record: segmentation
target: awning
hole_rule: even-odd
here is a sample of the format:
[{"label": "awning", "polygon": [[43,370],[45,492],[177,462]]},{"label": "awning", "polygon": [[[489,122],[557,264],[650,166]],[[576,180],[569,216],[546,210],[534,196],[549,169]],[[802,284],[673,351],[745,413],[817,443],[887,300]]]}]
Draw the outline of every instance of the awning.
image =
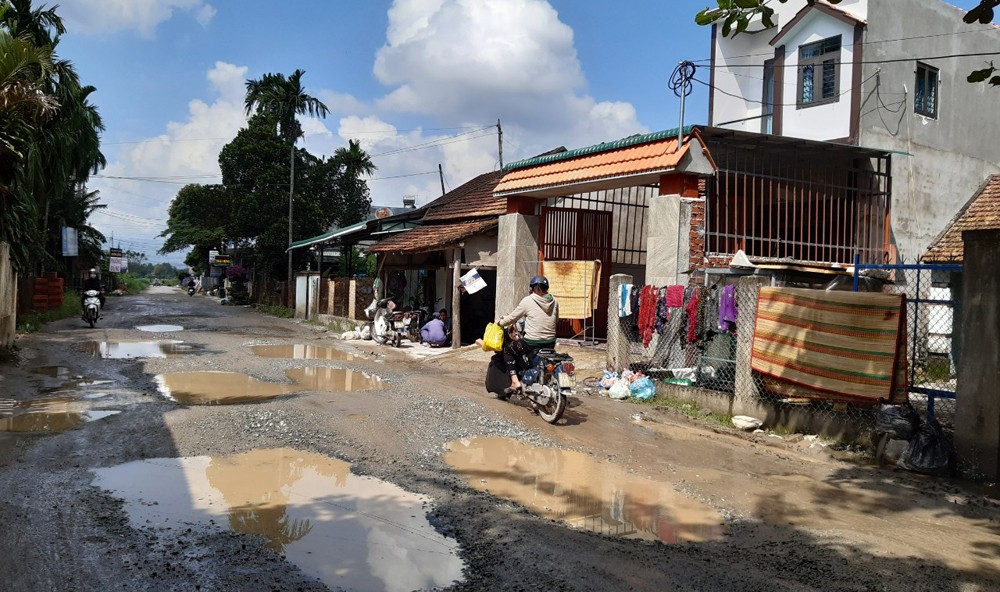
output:
[{"label": "awning", "polygon": [[323,234],[307,239],[301,241],[293,242],[287,251],[309,246],[319,243],[325,242],[360,232],[366,229],[369,221],[364,221],[342,228],[331,230]]},{"label": "awning", "polygon": [[368,248],[368,252],[383,253],[419,253],[440,250],[455,244],[465,239],[492,229],[498,226],[498,218],[437,224],[428,224],[397,234],[379,242]]}]

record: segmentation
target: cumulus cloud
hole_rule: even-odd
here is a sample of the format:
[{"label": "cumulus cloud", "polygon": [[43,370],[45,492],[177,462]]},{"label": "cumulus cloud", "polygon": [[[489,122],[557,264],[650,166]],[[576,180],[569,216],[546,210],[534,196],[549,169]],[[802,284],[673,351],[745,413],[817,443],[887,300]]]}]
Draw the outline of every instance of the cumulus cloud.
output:
[{"label": "cumulus cloud", "polygon": [[153,38],[157,25],[172,18],[176,10],[188,13],[201,25],[207,26],[216,13],[216,8],[202,0],[62,0],[59,11],[70,31],[91,35],[101,35],[124,30],[134,30],[144,37]]}]

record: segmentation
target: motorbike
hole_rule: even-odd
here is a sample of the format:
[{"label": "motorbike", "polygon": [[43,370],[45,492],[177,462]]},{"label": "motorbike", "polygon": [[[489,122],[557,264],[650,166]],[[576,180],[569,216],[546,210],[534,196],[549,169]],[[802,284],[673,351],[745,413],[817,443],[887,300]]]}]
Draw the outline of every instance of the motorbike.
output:
[{"label": "motorbike", "polygon": [[[529,359],[525,356],[520,356],[517,366],[518,377],[522,384],[520,391],[513,393],[505,392],[511,384],[502,352],[497,352],[492,356],[487,370],[485,382],[486,390],[502,401],[513,397],[527,400],[532,410],[548,423],[555,424],[562,416],[575,386],[575,368],[572,357],[564,353],[558,353],[552,349],[540,349]],[[505,347],[509,339],[506,335],[504,341]]]},{"label": "motorbike", "polygon": [[194,284],[189,284],[189,286],[187,290],[187,294],[192,297],[195,293],[195,288]]},{"label": "motorbike", "polygon": [[99,296],[100,292],[96,290],[85,290],[82,311],[82,320],[88,323],[91,328],[95,326],[97,321],[100,317],[100,301]]},{"label": "motorbike", "polygon": [[396,315],[400,315],[404,313],[395,313],[395,303],[389,298],[379,300],[375,298],[365,310],[366,315],[372,320],[370,324],[372,340],[379,344],[399,347],[401,340],[401,334],[397,329],[393,320]]}]

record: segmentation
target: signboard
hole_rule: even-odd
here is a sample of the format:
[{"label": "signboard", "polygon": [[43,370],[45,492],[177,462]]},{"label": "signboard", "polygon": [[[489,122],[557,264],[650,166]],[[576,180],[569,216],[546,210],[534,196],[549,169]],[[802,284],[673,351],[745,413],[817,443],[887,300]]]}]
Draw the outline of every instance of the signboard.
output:
[{"label": "signboard", "polygon": [[62,256],[78,256],[78,233],[76,228],[68,227],[62,227]]},{"label": "signboard", "polygon": [[232,265],[231,255],[217,255],[214,257],[213,264],[215,266],[228,266]]},{"label": "signboard", "polygon": [[477,269],[474,268],[462,276],[461,276],[460,280],[467,293],[474,294],[487,286],[486,282],[481,277]]},{"label": "signboard", "polygon": [[109,272],[114,273],[119,273],[122,271],[121,266],[121,262],[122,258],[118,257],[111,257],[109,263]]},{"label": "signboard", "polygon": [[113,258],[117,257],[118,258],[119,258],[123,257],[123,252],[121,248],[110,248],[109,251],[109,256]]}]

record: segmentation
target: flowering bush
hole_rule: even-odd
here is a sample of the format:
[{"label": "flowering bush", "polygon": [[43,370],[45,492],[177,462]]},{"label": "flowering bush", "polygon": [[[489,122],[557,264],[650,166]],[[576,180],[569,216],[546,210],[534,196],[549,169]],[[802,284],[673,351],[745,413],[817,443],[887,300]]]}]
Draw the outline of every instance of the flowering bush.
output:
[{"label": "flowering bush", "polygon": [[243,267],[238,265],[234,265],[226,268],[226,276],[232,281],[242,281],[246,280],[247,276],[247,270]]}]

